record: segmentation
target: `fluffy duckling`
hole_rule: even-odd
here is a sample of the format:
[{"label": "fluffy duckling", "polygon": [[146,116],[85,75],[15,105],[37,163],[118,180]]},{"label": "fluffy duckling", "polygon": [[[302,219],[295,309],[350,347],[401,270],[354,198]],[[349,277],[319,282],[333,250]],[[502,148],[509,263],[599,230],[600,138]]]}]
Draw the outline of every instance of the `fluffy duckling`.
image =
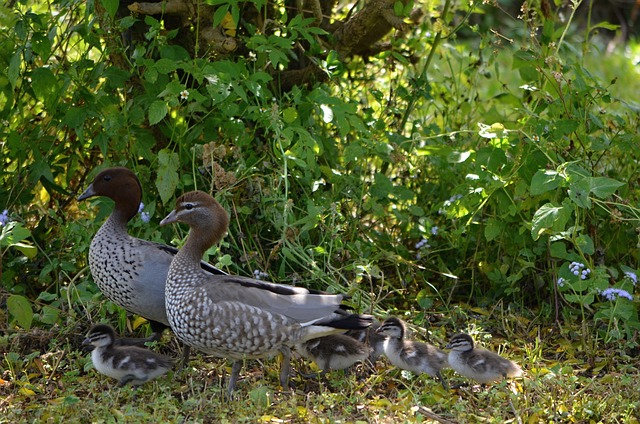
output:
[{"label": "fluffy duckling", "polygon": [[[336,334],[310,340],[296,345],[296,349],[303,357],[316,363],[319,369],[325,374],[331,369],[337,370],[349,368],[357,362],[368,358],[372,349],[365,344],[353,338],[343,334]],[[316,376],[312,374],[304,377]]]},{"label": "fluffy duckling", "polygon": [[477,381],[478,383],[485,384],[504,378],[511,377],[518,377],[522,375],[523,371],[515,362],[502,357],[495,353],[479,347],[474,347],[474,341],[472,337],[467,334],[461,333],[453,336],[446,348],[451,350],[448,355],[448,361],[451,368],[461,375]]},{"label": "fluffy duckling", "polygon": [[172,368],[173,364],[171,360],[150,350],[136,346],[126,346],[118,344],[115,332],[112,327],[104,324],[95,325],[88,333],[82,344],[94,346],[91,356],[94,367],[97,371],[107,376],[117,379],[119,382],[118,386],[122,387],[129,383],[135,387],[163,375]]},{"label": "fluffy duckling", "polygon": [[440,371],[444,368],[448,366],[447,355],[444,351],[430,344],[405,339],[406,331],[406,326],[403,321],[395,317],[391,317],[384,321],[377,331],[380,334],[386,336],[383,346],[383,350],[392,365],[402,369],[411,371],[418,374],[425,373],[433,377],[437,377],[445,389],[448,390],[448,386],[442,376]]}]

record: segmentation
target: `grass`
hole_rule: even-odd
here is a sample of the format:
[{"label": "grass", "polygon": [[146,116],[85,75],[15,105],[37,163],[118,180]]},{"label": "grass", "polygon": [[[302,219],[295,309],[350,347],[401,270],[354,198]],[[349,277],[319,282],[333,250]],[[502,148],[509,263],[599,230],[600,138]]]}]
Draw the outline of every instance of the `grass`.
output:
[{"label": "grass", "polygon": [[[372,423],[435,422],[427,416],[437,415],[443,422],[536,423],[551,422],[636,423],[640,414],[640,393],[637,389],[640,372],[637,362],[638,348],[635,343],[605,344],[593,339],[595,335],[580,328],[565,327],[561,329],[534,324],[536,320],[505,313],[498,319],[488,313],[468,317],[466,328],[484,345],[518,362],[527,371],[524,378],[502,382],[486,387],[475,386],[449,369],[444,374],[453,388],[448,392],[429,376],[418,376],[391,367],[383,358],[371,374],[361,367],[352,374],[334,370],[324,381],[306,380],[296,375],[292,379],[296,389],[282,392],[278,386],[278,359],[246,362],[235,399],[228,401],[223,395],[231,365],[227,361],[195,355],[186,369],[173,372],[134,391],[128,387],[118,389],[112,380],[95,372],[91,367],[89,356],[79,350],[82,334],[57,330],[16,333],[3,337],[0,391],[0,422],[165,422],[230,423],[246,422],[329,423]],[[427,337],[422,329],[414,327],[414,337],[442,346],[458,324],[444,317],[431,327]],[[178,344],[167,334],[160,345],[153,348],[176,357],[180,355]],[[299,360],[294,365],[294,369],[310,367]]]}]

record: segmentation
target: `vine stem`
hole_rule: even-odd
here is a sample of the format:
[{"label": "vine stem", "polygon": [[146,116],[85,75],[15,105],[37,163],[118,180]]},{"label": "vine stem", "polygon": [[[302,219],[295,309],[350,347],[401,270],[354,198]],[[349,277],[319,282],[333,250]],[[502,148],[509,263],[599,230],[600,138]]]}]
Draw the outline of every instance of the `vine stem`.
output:
[{"label": "vine stem", "polygon": [[556,50],[556,55],[558,54],[564,39],[566,35],[577,10],[581,4],[583,0],[572,0],[572,3],[573,9],[571,14],[564,29],[559,41],[558,42]]}]

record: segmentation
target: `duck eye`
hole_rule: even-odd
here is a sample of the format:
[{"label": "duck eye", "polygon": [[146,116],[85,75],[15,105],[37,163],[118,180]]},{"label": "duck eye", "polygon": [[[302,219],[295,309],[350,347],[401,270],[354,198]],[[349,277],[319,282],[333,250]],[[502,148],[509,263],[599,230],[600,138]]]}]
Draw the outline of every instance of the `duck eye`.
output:
[{"label": "duck eye", "polygon": [[194,204],[190,203],[186,203],[185,205],[185,209],[190,210],[192,210],[194,208]]},{"label": "duck eye", "polygon": [[109,175],[105,175],[103,178],[104,181],[108,182],[113,178]]}]

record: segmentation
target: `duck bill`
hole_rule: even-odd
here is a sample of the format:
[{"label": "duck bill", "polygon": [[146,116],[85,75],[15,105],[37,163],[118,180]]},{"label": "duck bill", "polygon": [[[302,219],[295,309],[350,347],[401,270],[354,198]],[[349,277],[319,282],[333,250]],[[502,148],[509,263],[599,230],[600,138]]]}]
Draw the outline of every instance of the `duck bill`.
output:
[{"label": "duck bill", "polygon": [[95,196],[96,194],[93,187],[93,184],[90,184],[87,188],[77,199],[79,201],[84,200],[91,197]]},{"label": "duck bill", "polygon": [[160,223],[161,227],[162,226],[173,223],[178,222],[178,219],[177,214],[175,210],[172,210]]},{"label": "duck bill", "polygon": [[85,338],[82,343],[82,345],[90,345],[91,343],[91,339],[89,338]]}]

